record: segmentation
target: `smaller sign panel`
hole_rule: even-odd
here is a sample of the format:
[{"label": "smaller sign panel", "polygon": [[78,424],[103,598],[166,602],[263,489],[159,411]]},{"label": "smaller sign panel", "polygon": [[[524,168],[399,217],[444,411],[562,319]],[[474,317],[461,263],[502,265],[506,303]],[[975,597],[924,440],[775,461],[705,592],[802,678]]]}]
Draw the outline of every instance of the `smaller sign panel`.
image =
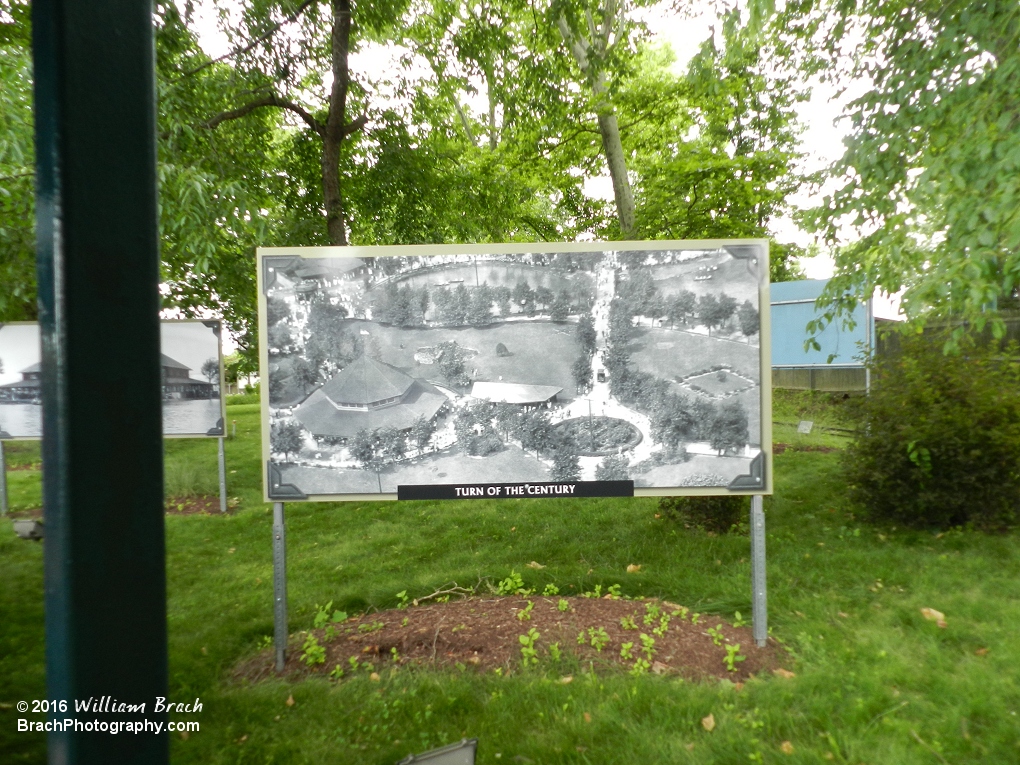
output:
[{"label": "smaller sign panel", "polygon": [[[166,437],[224,436],[223,368],[221,345],[221,322],[217,320],[167,320],[161,322],[161,379],[163,402],[163,430]],[[40,439],[42,435],[41,365],[40,331],[37,323],[19,323],[0,324],[0,439]]]}]

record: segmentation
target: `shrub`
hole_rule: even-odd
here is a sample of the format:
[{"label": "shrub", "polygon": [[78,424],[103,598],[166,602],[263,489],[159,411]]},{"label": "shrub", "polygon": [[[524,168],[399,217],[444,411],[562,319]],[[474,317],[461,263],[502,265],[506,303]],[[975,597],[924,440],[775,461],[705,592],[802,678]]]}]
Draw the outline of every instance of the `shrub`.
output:
[{"label": "shrub", "polygon": [[744,496],[698,496],[664,497],[659,500],[659,510],[666,517],[684,524],[687,527],[696,528],[716,533],[725,533],[746,523],[749,510],[748,498]]},{"label": "shrub", "polygon": [[947,528],[964,525],[985,529],[998,529],[1014,525],[1020,512],[1020,369],[1015,346],[1004,350],[1000,343],[963,338],[955,356],[943,353],[944,334],[902,336],[899,350],[872,364],[874,382],[870,395],[850,407],[860,433],[844,455],[851,502],[864,516],[917,528]]},{"label": "shrub", "polygon": [[504,343],[498,343],[495,350],[498,357],[507,357],[512,355],[507,348]]}]

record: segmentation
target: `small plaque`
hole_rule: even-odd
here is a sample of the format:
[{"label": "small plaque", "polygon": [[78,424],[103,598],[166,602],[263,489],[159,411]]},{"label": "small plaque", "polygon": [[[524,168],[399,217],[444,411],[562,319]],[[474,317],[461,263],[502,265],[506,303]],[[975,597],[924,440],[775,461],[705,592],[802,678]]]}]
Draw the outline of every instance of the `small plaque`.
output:
[{"label": "small plaque", "polygon": [[797,432],[800,434],[811,434],[813,427],[813,421],[801,420],[798,425]]}]

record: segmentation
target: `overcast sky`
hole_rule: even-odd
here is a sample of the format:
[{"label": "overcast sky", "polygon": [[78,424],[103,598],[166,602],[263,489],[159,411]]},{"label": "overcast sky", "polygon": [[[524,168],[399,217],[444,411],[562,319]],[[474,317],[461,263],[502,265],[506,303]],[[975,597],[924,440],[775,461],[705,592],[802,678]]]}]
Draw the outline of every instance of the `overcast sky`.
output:
[{"label": "overcast sky", "polygon": [[175,321],[161,323],[161,347],[162,353],[190,368],[189,376],[196,380],[206,380],[201,371],[203,363],[210,358],[218,360],[219,348],[217,335],[200,321]]}]

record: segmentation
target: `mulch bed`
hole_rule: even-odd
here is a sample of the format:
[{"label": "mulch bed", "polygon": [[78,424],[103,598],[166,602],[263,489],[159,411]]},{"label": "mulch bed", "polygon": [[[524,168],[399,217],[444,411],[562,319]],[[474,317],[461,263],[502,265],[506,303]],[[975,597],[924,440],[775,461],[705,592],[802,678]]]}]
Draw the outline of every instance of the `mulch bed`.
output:
[{"label": "mulch bed", "polygon": [[[328,674],[339,665],[348,677],[352,671],[352,656],[358,672],[376,671],[396,665],[442,666],[481,672],[518,670],[522,665],[522,645],[519,638],[533,628],[540,635],[535,642],[540,667],[550,666],[550,646],[557,642],[564,657],[575,656],[586,668],[632,670],[637,659],[648,659],[650,673],[676,675],[693,680],[728,679],[739,683],[751,676],[780,668],[786,654],[771,638],[761,650],[754,643],[750,627],[734,627],[715,616],[701,615],[695,625],[692,612],[665,601],[610,598],[519,596],[473,597],[446,603],[435,603],[356,616],[332,626],[333,637],[327,636],[327,627],[291,635],[284,675],[293,679]],[[273,651],[268,648],[237,666],[237,678],[254,681],[275,675]],[[310,667],[300,660],[310,631],[325,650],[325,661]],[[746,657],[729,672],[724,661],[727,644],[740,646],[739,655]],[[592,646],[588,630],[602,629],[607,643],[599,650]],[[650,658],[642,652],[641,633],[655,639]],[[654,635],[663,614],[671,616],[662,635]],[[621,658],[621,647],[629,641],[632,659]],[[717,646],[707,630],[721,625]],[[625,629],[620,620],[630,617],[636,628]],[[643,621],[650,611],[654,615],[647,626]],[[584,644],[579,646],[578,635],[584,631]],[[570,608],[561,612],[561,600]]]},{"label": "mulch bed", "polygon": [[778,455],[788,451],[820,452],[825,453],[830,453],[836,451],[840,451],[838,447],[819,445],[795,445],[779,442],[773,443],[773,454]]},{"label": "mulch bed", "polygon": [[[165,506],[167,514],[176,515],[211,514],[221,515],[219,496],[200,495],[185,497],[167,497]],[[228,498],[228,512],[237,503]]]}]

